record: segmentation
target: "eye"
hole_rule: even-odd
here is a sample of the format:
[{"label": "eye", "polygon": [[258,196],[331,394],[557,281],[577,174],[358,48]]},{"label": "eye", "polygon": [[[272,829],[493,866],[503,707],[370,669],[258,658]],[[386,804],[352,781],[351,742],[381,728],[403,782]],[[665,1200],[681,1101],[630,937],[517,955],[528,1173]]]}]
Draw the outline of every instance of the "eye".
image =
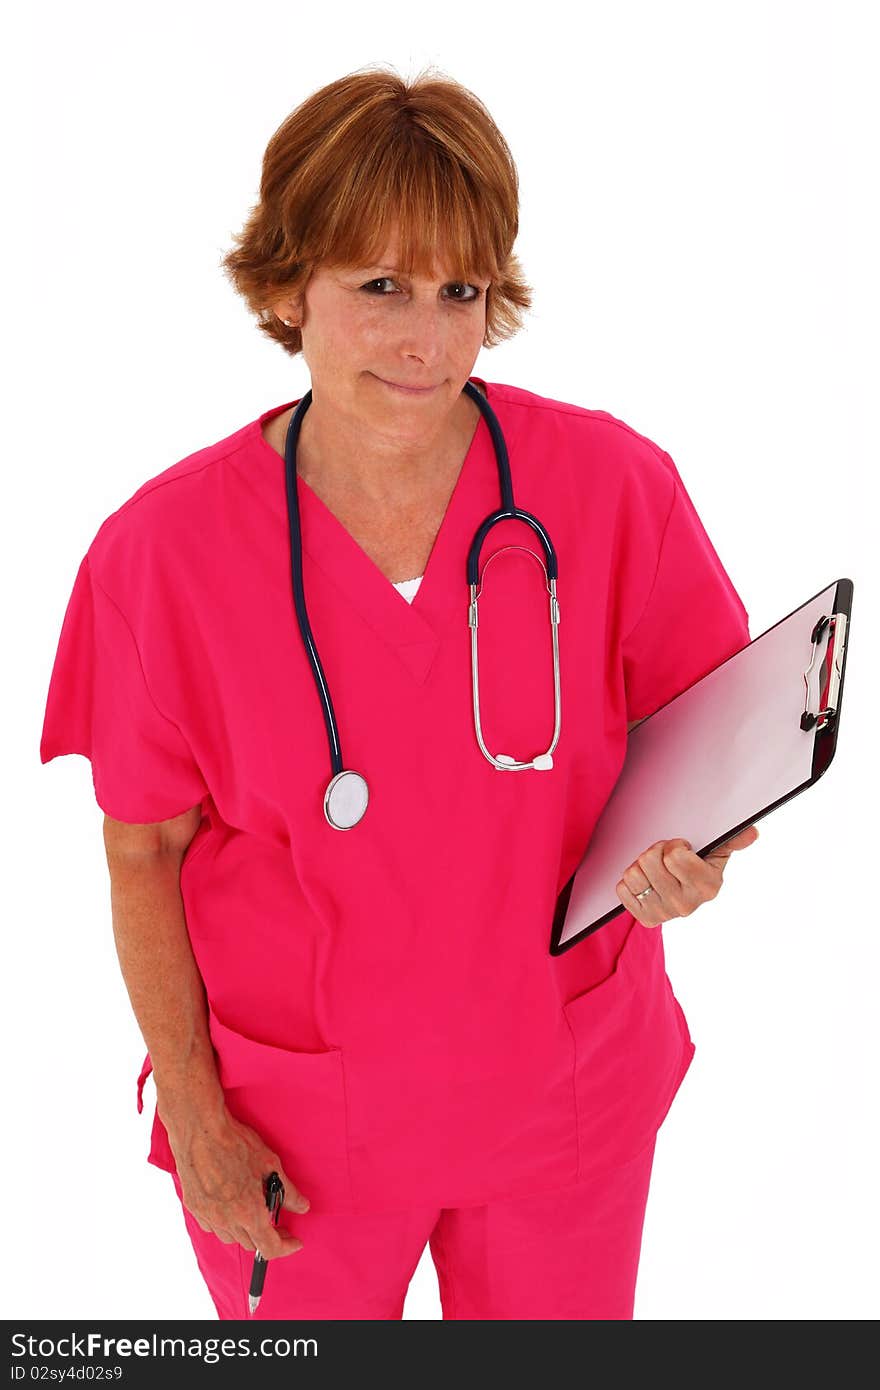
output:
[{"label": "eye", "polygon": [[[387,283],[393,283],[389,277],[381,277],[365,283],[361,288],[364,292],[372,294],[375,286]],[[381,292],[377,297],[385,297]]]},{"label": "eye", "polygon": [[[474,292],[467,298],[463,298],[457,295],[453,297],[453,302],[464,303],[473,303],[482,297],[484,291],[476,286],[459,282],[451,282],[449,287],[459,290],[470,290]],[[374,297],[389,297],[383,290],[376,291],[374,287],[386,284],[392,284],[397,283],[389,277],[380,277],[367,282],[361,287],[362,291]]]},{"label": "eye", "polygon": [[480,298],[483,293],[482,289],[472,284],[464,284],[461,282],[451,282],[454,288],[467,290],[468,289],[472,290],[473,294],[467,299],[458,299],[458,302],[469,303],[474,302]]}]

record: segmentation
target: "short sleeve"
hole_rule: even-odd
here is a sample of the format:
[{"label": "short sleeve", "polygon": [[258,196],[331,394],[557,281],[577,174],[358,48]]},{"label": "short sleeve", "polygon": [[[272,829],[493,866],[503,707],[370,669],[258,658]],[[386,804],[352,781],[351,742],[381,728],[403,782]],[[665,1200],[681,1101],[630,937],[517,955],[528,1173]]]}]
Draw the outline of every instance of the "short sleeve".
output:
[{"label": "short sleeve", "polygon": [[176,724],[160,712],[150,695],[134,635],[123,613],[95,579],[87,554],[81,562],[64,618],[50,682],[40,748],[41,763],[76,752],[90,759],[96,800],[108,816],[121,821],[141,824],[170,819],[200,802],[208,790],[188,744]]},{"label": "short sleeve", "polygon": [[641,616],[623,642],[622,651],[628,722],[647,717],[749,643],[748,614],[713,546],[671,458],[663,454],[673,471],[674,494],[661,542],[655,577]]}]

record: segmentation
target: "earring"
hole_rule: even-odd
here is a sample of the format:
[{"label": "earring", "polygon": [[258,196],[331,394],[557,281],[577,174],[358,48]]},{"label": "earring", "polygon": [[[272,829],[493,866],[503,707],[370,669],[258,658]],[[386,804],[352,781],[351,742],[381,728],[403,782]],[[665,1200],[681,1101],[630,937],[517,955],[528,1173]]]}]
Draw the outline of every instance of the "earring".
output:
[{"label": "earring", "polygon": [[290,327],[294,326],[291,319],[285,318],[283,321],[286,326]]}]

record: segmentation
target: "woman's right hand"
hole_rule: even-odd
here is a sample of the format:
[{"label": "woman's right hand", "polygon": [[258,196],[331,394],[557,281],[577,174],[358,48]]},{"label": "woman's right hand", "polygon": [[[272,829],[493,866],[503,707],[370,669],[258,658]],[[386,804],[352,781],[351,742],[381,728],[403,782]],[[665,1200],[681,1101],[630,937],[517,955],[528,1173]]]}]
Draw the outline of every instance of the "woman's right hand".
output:
[{"label": "woman's right hand", "polygon": [[181,1114],[178,1110],[171,1128],[165,1123],[182,1190],[183,1203],[204,1231],[215,1234],[224,1243],[238,1242],[243,1248],[269,1259],[293,1253],[302,1247],[303,1242],[293,1234],[275,1226],[265,1200],[263,1181],[273,1170],[278,1173],[285,1190],[283,1209],[303,1213],[309,1210],[309,1202],[284,1171],[279,1157],[255,1131],[233,1117],[225,1106],[207,1121],[203,1110],[197,1107]]}]

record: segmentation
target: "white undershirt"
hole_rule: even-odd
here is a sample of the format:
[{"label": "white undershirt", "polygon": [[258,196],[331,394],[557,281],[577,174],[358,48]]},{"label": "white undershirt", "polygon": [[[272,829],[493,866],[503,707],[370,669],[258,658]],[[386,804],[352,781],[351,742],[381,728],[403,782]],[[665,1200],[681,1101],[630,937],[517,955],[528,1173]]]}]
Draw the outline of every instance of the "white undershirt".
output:
[{"label": "white undershirt", "polygon": [[423,576],[418,577],[404,581],[394,583],[394,585],[406,600],[411,603],[417,591]]}]

